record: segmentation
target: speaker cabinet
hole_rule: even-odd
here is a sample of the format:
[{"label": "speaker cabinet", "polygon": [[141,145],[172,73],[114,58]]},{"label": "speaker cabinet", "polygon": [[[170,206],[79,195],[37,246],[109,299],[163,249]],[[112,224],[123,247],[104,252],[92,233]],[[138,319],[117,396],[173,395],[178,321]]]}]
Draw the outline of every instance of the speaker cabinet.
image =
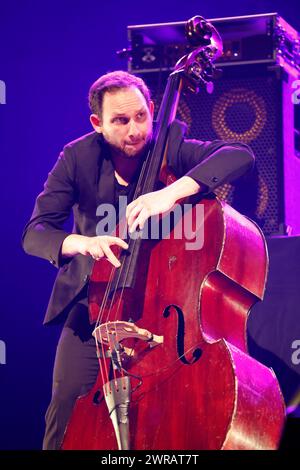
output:
[{"label": "speaker cabinet", "polygon": [[[238,141],[248,144],[252,149],[256,157],[256,164],[253,172],[233,183],[224,185],[216,190],[217,194],[240,212],[257,222],[266,235],[300,233],[300,159],[295,144],[295,107],[292,98],[295,91],[292,86],[297,76],[291,67],[290,70],[278,65],[272,66],[258,64],[223,67],[223,76],[215,82],[210,93],[204,88],[196,95],[187,95],[181,97],[177,118],[187,123],[188,127],[187,137],[202,140],[222,139],[228,141]],[[150,88],[157,110],[161,100],[168,76],[167,72],[148,72],[141,75]]]}]

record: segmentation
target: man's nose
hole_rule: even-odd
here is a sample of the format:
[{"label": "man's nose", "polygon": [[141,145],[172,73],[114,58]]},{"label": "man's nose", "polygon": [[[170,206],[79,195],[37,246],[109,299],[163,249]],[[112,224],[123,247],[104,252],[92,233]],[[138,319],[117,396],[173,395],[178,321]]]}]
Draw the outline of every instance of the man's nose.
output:
[{"label": "man's nose", "polygon": [[134,120],[130,120],[129,124],[128,135],[130,137],[138,137],[140,134],[140,130],[138,125]]}]

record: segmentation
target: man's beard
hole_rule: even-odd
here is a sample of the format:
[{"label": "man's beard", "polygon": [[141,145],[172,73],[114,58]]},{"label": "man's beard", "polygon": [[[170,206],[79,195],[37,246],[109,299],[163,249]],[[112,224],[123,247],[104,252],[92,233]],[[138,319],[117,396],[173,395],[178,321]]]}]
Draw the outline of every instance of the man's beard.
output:
[{"label": "man's beard", "polygon": [[140,159],[143,155],[144,157],[145,153],[148,149],[151,141],[152,135],[152,133],[142,140],[144,144],[136,153],[131,154],[131,153],[126,152],[126,150],[119,146],[114,144],[103,135],[103,137],[106,143],[110,148],[111,152],[112,152],[116,155],[121,157],[122,158],[130,160],[135,160]]}]

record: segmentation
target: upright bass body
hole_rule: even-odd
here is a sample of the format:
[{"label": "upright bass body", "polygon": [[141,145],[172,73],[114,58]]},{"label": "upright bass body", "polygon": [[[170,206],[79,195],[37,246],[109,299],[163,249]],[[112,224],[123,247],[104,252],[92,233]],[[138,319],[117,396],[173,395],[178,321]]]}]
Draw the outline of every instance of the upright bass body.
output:
[{"label": "upright bass body", "polygon": [[[268,261],[264,238],[256,225],[216,198],[204,200],[186,212],[173,228],[170,234],[160,241],[143,241],[143,263],[139,263],[134,290],[125,288],[122,293],[118,292],[105,307],[101,321],[112,327],[127,322],[149,333],[147,342],[137,336],[121,340],[120,361],[131,384],[130,399],[127,412],[129,420],[127,449],[275,449],[278,445],[284,420],[284,403],[274,372],[247,355],[246,334],[247,316],[252,305],[263,296],[265,286]],[[104,396],[103,379],[100,375],[92,391],[78,399],[64,437],[63,449],[118,449],[116,434]],[[90,285],[90,311],[92,319],[96,321],[111,275],[111,265],[103,259],[95,263]],[[179,222],[183,228],[204,213],[204,218],[193,233],[194,240],[183,229],[181,240],[175,235]],[[192,248],[191,242],[196,240],[200,243]]]}]

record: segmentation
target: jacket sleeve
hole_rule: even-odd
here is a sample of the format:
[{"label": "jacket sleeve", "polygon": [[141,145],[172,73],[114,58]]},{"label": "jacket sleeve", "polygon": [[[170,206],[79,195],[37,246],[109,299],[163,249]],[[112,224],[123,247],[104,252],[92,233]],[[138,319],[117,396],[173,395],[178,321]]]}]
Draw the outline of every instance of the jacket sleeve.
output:
[{"label": "jacket sleeve", "polygon": [[70,149],[66,148],[61,153],[55,165],[49,174],[44,186],[44,190],[38,195],[31,218],[24,228],[22,239],[22,245],[26,253],[46,259],[56,267],[60,267],[71,259],[62,259],[60,255],[61,247],[64,240],[69,234],[64,229],[64,224],[69,217],[73,206],[76,201],[75,176],[75,161]]},{"label": "jacket sleeve", "polygon": [[225,183],[230,182],[240,177],[254,166],[255,159],[252,150],[247,145],[240,143],[227,143],[221,140],[208,141],[188,140],[184,139],[184,134],[186,129],[186,125],[178,121],[174,121],[171,126],[169,134],[169,147],[167,158],[169,164],[178,178],[184,175],[192,177],[196,182],[204,186],[206,193],[210,193],[219,186]]}]

